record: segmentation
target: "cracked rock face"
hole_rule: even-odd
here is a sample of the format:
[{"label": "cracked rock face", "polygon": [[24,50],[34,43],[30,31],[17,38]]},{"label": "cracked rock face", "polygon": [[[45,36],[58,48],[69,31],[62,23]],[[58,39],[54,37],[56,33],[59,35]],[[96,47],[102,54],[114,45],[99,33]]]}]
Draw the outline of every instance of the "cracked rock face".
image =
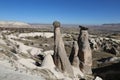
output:
[{"label": "cracked rock face", "polygon": [[78,39],[79,50],[78,54],[80,61],[80,68],[83,72],[85,74],[92,74],[91,68],[92,64],[92,54],[90,46],[88,39],[88,35],[89,35],[88,33],[88,29],[83,27],[81,27],[80,33]]}]

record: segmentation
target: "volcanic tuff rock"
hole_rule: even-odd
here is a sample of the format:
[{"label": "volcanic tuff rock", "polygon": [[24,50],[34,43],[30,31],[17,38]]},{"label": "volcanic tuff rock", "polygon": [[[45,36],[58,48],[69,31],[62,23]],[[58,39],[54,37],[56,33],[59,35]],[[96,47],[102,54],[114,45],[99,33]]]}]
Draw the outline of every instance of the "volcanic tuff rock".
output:
[{"label": "volcanic tuff rock", "polygon": [[92,54],[90,46],[88,39],[88,34],[89,36],[88,32],[88,28],[82,27],[80,25],[81,30],[80,28],[80,33],[78,38],[78,42],[79,48],[78,56],[80,60],[80,68],[83,72],[85,74],[92,74],[91,68],[92,66]]},{"label": "volcanic tuff rock", "polygon": [[55,64],[59,69],[60,70],[63,72],[67,72],[70,77],[73,77],[73,70],[67,56],[65,49],[64,44],[60,30],[60,22],[56,21],[54,23],[53,21],[54,31],[54,43],[55,41],[54,50],[54,60]]}]

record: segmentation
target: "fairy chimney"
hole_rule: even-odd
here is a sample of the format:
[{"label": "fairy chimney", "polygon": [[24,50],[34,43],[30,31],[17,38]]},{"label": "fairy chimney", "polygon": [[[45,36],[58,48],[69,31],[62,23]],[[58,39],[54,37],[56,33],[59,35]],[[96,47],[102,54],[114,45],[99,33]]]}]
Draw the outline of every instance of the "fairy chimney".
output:
[{"label": "fairy chimney", "polygon": [[89,34],[88,33],[88,28],[80,26],[79,25],[80,29],[80,33],[78,38],[78,42],[79,50],[78,55],[80,62],[80,68],[84,74],[92,74],[91,65],[92,67],[92,54],[90,46],[88,39]]},{"label": "fairy chimney", "polygon": [[69,59],[72,65],[75,67],[79,68],[79,64],[78,51],[79,50],[77,41],[75,41],[74,40],[73,45]]},{"label": "fairy chimney", "polygon": [[73,77],[73,70],[68,58],[66,53],[63,41],[60,30],[60,22],[56,21],[54,23],[53,21],[54,31],[54,55],[53,56],[54,62],[56,66],[59,70],[63,72],[67,72],[67,74],[71,77]]}]

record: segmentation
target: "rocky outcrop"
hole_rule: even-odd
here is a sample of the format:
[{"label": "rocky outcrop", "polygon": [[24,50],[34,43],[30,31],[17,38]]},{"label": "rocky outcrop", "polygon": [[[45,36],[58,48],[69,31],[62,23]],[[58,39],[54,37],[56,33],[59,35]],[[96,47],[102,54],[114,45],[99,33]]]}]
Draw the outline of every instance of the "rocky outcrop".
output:
[{"label": "rocky outcrop", "polygon": [[55,43],[54,48],[54,55],[53,56],[55,64],[58,69],[63,72],[67,72],[67,74],[71,77],[73,77],[74,73],[73,75],[73,70],[70,63],[66,53],[63,41],[61,36],[60,27],[60,22],[56,21],[54,23],[53,21],[54,31],[54,45]]},{"label": "rocky outcrop", "polygon": [[113,46],[112,47],[109,51],[111,53],[115,55],[119,55],[120,54],[118,50]]},{"label": "rocky outcrop", "polygon": [[103,50],[104,51],[108,53],[114,54],[115,55],[119,55],[120,54],[118,50],[119,46],[118,48],[119,45],[117,43],[116,45],[114,41],[111,41],[107,40],[106,42],[106,40],[102,43],[101,47]]},{"label": "rocky outcrop", "polygon": [[88,28],[87,28],[80,26],[80,33],[78,38],[78,42],[79,48],[78,56],[80,60],[80,68],[83,72],[85,74],[92,74],[91,68],[92,64],[92,54],[90,46],[88,39],[88,34],[89,36],[88,32]]},{"label": "rocky outcrop", "polygon": [[92,38],[92,36],[89,40],[90,46],[92,50],[97,51],[102,51],[113,54],[117,56],[118,55],[120,55],[119,50],[120,50],[119,45],[119,41],[114,39],[108,38],[102,38],[104,37],[96,38],[98,37]]},{"label": "rocky outcrop", "polygon": [[54,65],[53,59],[50,53],[46,54],[46,55],[42,63],[42,67],[43,66],[47,68],[51,68],[49,69],[55,68],[55,63]]},{"label": "rocky outcrop", "polygon": [[96,51],[97,50],[99,49],[97,42],[96,43],[95,39],[89,39],[91,49]]}]

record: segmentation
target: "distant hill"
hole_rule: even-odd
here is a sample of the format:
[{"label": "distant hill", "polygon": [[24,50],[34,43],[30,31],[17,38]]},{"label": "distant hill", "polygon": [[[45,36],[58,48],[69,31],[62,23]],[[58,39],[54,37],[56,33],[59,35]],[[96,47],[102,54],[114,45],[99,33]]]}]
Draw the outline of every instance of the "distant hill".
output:
[{"label": "distant hill", "polygon": [[120,23],[112,23],[110,24],[103,24],[103,26],[120,26]]},{"label": "distant hill", "polygon": [[101,25],[104,27],[113,28],[119,28],[120,30],[120,23],[116,23],[118,24],[105,24]]},{"label": "distant hill", "polygon": [[116,31],[120,31],[120,23],[114,23],[110,24],[105,24],[101,25],[102,29],[112,30]]},{"label": "distant hill", "polygon": [[14,21],[0,21],[0,27],[10,27],[8,28],[14,27],[19,28],[19,27],[21,28],[24,27],[22,28],[27,27],[31,26],[27,23]]},{"label": "distant hill", "polygon": [[120,33],[120,24],[101,24],[103,25],[99,25],[87,26],[88,27],[90,32],[93,33],[97,33],[101,34],[106,33],[107,34]]}]

